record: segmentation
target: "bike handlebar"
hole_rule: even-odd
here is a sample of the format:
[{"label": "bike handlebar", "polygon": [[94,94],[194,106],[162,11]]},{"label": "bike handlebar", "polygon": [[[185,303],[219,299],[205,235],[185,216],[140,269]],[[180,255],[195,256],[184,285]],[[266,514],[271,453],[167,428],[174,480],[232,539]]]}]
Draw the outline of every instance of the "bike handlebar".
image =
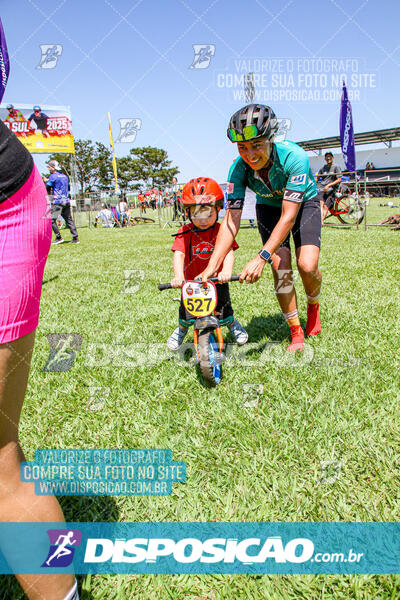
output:
[{"label": "bike handlebar", "polygon": [[172,289],[172,285],[171,287],[170,283],[161,283],[163,284],[159,284],[158,287],[159,291],[162,291],[168,289]]},{"label": "bike handlebar", "polygon": [[[159,292],[168,289],[173,289],[170,283],[163,283],[158,285]],[[233,275],[229,281],[230,282],[234,282],[239,280],[240,276],[239,274],[237,275]],[[220,284],[217,277],[213,277],[215,278],[210,278],[207,280],[217,284]]]}]

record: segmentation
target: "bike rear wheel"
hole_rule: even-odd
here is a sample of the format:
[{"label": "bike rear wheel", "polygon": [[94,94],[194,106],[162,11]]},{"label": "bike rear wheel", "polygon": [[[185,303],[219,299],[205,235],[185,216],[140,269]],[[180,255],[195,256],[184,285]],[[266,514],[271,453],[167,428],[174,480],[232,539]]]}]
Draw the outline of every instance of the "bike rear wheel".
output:
[{"label": "bike rear wheel", "polygon": [[220,355],[218,342],[214,333],[212,330],[204,330],[199,333],[198,344],[199,357],[200,359],[199,364],[201,372],[205,381],[210,387],[214,387],[220,383],[222,378],[222,372],[221,355]]},{"label": "bike rear wheel", "polygon": [[334,210],[336,214],[335,215],[341,223],[351,225],[356,225],[361,223],[364,217],[365,213],[365,208],[363,202],[358,198],[348,195],[350,196],[343,196],[335,201]]}]

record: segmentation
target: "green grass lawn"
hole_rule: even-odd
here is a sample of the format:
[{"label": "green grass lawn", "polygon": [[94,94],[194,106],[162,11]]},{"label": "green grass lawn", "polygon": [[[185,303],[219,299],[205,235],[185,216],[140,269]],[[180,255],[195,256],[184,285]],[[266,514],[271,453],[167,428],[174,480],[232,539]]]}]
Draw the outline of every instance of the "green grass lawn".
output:
[{"label": "green grass lawn", "polygon": [[[400,407],[399,338],[400,233],[386,228],[324,228],[320,265],[324,277],[321,297],[322,335],[308,342],[306,357],[295,360],[285,355],[284,348],[289,342],[288,329],[279,311],[268,268],[257,285],[231,285],[232,302],[237,317],[248,330],[252,345],[246,362],[233,359],[226,364],[222,384],[212,391],[203,386],[196,370],[172,358],[136,367],[109,352],[139,343],[163,345],[177,323],[177,291],[158,292],[156,284],[172,279],[171,235],[176,228],[161,229],[156,225],[142,225],[125,229],[80,229],[81,245],[64,244],[51,249],[46,268],[40,321],[21,427],[21,442],[29,461],[37,448],[172,448],[174,459],[187,462],[187,483],[174,484],[171,497],[60,497],[66,521],[398,521],[400,517],[399,438]],[[325,599],[399,599],[400,578],[396,576],[97,576],[81,579],[89,591],[83,598],[114,600]],[[46,336],[51,333],[78,333],[83,339],[73,367],[65,373],[42,372],[50,349]],[[261,248],[259,233],[244,226],[239,233],[235,272]],[[23,597],[12,577],[1,577],[2,599],[12,600]],[[144,271],[135,293],[125,293],[124,269]],[[369,207],[368,222],[375,222],[400,209],[380,208],[376,198]],[[95,387],[107,398],[101,410],[88,410]],[[305,325],[306,300],[299,278],[296,282],[300,314]],[[93,358],[94,344],[104,344],[102,359]],[[320,462],[333,461],[327,477]],[[259,403],[248,401],[257,398],[250,385],[258,386]],[[272,353],[266,343],[277,342]]]}]

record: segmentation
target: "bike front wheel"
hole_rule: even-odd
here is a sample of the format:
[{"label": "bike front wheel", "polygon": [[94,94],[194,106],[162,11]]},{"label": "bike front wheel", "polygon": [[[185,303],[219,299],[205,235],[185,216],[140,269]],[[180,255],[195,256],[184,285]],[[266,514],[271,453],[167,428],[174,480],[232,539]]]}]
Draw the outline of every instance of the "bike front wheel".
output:
[{"label": "bike front wheel", "polygon": [[334,210],[336,214],[335,214],[341,223],[351,225],[356,225],[361,223],[364,217],[365,213],[365,208],[363,202],[360,198],[356,198],[352,196],[343,196],[335,201]]},{"label": "bike front wheel", "polygon": [[204,330],[199,333],[198,343],[199,359],[200,369],[204,379],[210,387],[214,387],[220,383],[222,378],[222,358],[219,349],[218,342],[213,331],[208,330]]}]

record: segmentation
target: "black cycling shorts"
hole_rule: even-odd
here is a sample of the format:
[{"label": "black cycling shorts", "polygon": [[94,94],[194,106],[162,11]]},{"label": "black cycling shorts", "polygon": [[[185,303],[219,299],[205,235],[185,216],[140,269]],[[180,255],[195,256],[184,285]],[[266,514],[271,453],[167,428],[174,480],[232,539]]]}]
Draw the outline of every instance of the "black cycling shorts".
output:
[{"label": "black cycling shorts", "polygon": [[[320,248],[321,238],[321,210],[319,197],[315,196],[301,204],[295,223],[291,231],[296,249],[304,245],[314,245]],[[258,227],[262,240],[263,244],[265,244],[279,220],[281,216],[281,208],[260,204],[256,204],[256,211]],[[287,237],[281,245],[290,249],[290,232]]]},{"label": "black cycling shorts", "polygon": [[332,188],[327,192],[323,192],[323,190],[319,190],[317,196],[319,201],[323,201],[324,203],[328,208],[329,209],[333,208],[335,201],[335,192]]}]

